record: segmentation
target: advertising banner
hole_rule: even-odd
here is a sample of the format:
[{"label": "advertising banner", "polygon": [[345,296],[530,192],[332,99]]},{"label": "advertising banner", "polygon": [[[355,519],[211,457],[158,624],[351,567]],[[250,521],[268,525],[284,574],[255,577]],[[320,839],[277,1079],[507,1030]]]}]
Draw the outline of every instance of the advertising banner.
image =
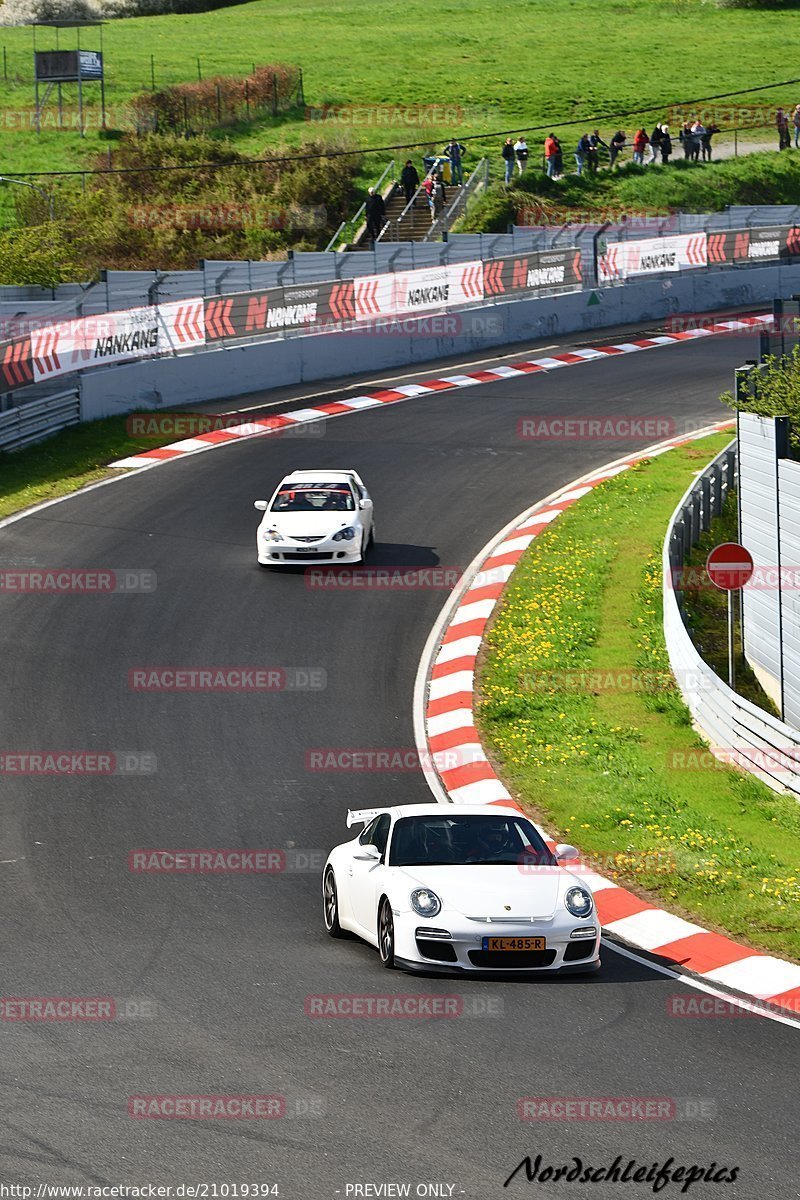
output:
[{"label": "advertising banner", "polygon": [[708,234],[708,264],[728,264],[775,260],[800,253],[800,230],[790,226],[774,226],[722,231]]},{"label": "advertising banner", "polygon": [[173,349],[155,306],[140,308],[83,318],[42,328],[32,333],[30,341],[34,380],[38,382],[90,367],[157,355]]},{"label": "advertising banner", "polygon": [[682,271],[707,265],[707,233],[678,235],[649,239],[607,243],[604,253],[598,255],[598,282],[605,283],[636,276]]}]

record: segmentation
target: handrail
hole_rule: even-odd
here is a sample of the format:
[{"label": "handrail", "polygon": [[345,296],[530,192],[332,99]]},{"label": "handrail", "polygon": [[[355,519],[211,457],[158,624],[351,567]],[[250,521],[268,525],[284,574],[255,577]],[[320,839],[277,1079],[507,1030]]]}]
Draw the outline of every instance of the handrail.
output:
[{"label": "handrail", "polygon": [[447,210],[436,219],[423,237],[424,242],[431,241],[442,232],[448,231],[451,225],[461,214],[465,209],[470,196],[488,184],[489,164],[488,159],[484,157],[479,162]]},{"label": "handrail", "polygon": [[[337,245],[343,232],[347,228],[357,228],[360,220],[365,212],[366,205],[366,201],[364,201],[353,217],[347,221],[342,222],[325,248],[326,252],[333,250],[334,246]],[[376,192],[380,192],[381,186],[389,173],[393,173],[395,168],[395,160],[392,158],[374,185]]]}]

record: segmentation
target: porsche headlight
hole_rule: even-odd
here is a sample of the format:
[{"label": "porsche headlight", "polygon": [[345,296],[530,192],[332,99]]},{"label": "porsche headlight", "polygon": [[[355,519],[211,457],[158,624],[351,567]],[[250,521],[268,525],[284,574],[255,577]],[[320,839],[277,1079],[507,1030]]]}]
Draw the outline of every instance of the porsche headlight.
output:
[{"label": "porsche headlight", "polygon": [[565,895],[564,901],[567,909],[573,916],[580,918],[588,917],[591,913],[593,908],[593,900],[591,894],[583,887],[576,886],[568,889]]},{"label": "porsche headlight", "polygon": [[279,530],[274,528],[264,531],[263,536],[265,541],[272,542],[279,542],[283,540],[283,538]]},{"label": "porsche headlight", "polygon": [[410,903],[415,912],[422,917],[432,917],[437,915],[441,909],[441,902],[438,896],[432,890],[425,888],[417,888],[410,893]]},{"label": "porsche headlight", "polygon": [[356,530],[352,527],[347,527],[334,534],[332,540],[335,541],[352,540],[355,536]]}]

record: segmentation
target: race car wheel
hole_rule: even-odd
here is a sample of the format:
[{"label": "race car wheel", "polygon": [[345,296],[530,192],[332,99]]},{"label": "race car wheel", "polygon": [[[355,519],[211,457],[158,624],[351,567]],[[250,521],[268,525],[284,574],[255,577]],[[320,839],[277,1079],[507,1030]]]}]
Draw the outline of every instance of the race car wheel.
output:
[{"label": "race car wheel", "polygon": [[379,908],[378,919],[378,938],[380,959],[383,967],[387,969],[394,969],[394,930],[392,909],[388,900],[384,897]]},{"label": "race car wheel", "polygon": [[325,928],[331,938],[343,938],[347,935],[340,925],[338,917],[338,899],[335,878],[332,868],[329,867],[325,875],[323,885],[323,904]]}]

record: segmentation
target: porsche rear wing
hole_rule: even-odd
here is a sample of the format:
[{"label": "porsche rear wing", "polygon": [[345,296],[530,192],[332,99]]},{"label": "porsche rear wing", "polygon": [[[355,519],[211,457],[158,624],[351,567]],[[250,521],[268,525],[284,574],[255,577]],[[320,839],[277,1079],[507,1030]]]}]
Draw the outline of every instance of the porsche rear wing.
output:
[{"label": "porsche rear wing", "polygon": [[348,828],[355,824],[366,824],[380,813],[388,811],[386,808],[373,808],[375,809],[352,810],[348,810],[346,823]]}]

